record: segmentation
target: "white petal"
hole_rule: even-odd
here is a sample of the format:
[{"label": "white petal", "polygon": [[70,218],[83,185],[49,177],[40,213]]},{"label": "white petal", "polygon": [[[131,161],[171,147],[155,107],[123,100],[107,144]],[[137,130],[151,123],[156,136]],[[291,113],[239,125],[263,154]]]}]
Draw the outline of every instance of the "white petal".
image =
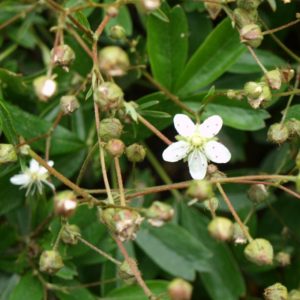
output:
[{"label": "white petal", "polygon": [[222,144],[218,142],[214,141],[208,141],[204,146],[204,150],[205,154],[210,161],[217,163],[227,163],[231,158],[231,154],[227,148]]},{"label": "white petal", "polygon": [[[38,174],[39,172],[39,175],[43,175],[47,173],[48,173],[48,171],[45,167],[41,166],[39,168]],[[48,161],[47,163],[51,168],[54,164],[54,162],[52,161]]]},{"label": "white petal", "polygon": [[14,175],[14,176],[10,178],[10,182],[15,185],[25,185],[29,184],[30,180],[30,177],[26,174],[17,174],[19,175]]},{"label": "white petal", "polygon": [[29,168],[31,172],[38,172],[40,168],[40,166],[38,162],[36,160],[32,159],[31,159],[29,164]]},{"label": "white petal", "polygon": [[207,160],[204,154],[201,152],[197,150],[195,150],[189,155],[188,159],[188,163],[189,169],[190,174],[193,179],[200,180],[204,178],[206,174],[207,168]]},{"label": "white petal", "polygon": [[221,117],[217,115],[213,115],[205,120],[204,122],[200,124],[200,132],[203,137],[207,137],[209,138],[214,136],[218,134],[218,133],[222,127],[223,123],[223,121]]},{"label": "white petal", "polygon": [[162,156],[165,161],[172,162],[176,162],[186,157],[190,147],[189,144],[183,141],[180,141],[173,143],[170,145],[163,151]]},{"label": "white petal", "polygon": [[194,132],[196,127],[195,126],[194,122],[187,116],[183,114],[176,114],[173,121],[174,121],[174,124],[175,128],[179,134],[179,135],[186,136],[191,136]]}]

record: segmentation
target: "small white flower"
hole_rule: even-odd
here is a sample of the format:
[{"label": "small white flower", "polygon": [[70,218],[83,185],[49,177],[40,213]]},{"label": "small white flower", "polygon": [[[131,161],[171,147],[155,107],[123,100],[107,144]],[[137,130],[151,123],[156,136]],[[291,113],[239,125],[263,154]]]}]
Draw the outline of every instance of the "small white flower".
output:
[{"label": "small white flower", "polygon": [[[24,172],[20,174],[14,176],[10,178],[10,182],[15,185],[21,185],[21,188],[25,188],[27,189],[26,194],[26,196],[30,194],[31,192],[32,194],[37,190],[41,195],[43,188],[43,184],[45,184],[49,186],[52,190],[56,190],[55,189],[54,185],[47,180],[49,176],[47,169],[42,166],[40,166],[38,162],[36,160],[32,159],[31,160],[29,166],[29,168],[26,168]],[[54,165],[53,161],[48,161],[48,165],[52,167]]]},{"label": "small white flower", "polygon": [[187,116],[183,114],[176,114],[174,118],[174,124],[175,128],[179,134],[176,138],[178,142],[173,143],[166,148],[163,153],[162,156],[165,161],[172,162],[176,162],[182,159],[186,159],[187,158],[190,174],[193,179],[199,180],[204,178],[206,174],[208,161],[210,161],[217,163],[227,163],[231,157],[229,150],[222,144],[218,142],[216,136],[220,130],[223,124],[222,118],[217,115],[212,116],[208,118],[201,124],[194,124],[192,120]]}]

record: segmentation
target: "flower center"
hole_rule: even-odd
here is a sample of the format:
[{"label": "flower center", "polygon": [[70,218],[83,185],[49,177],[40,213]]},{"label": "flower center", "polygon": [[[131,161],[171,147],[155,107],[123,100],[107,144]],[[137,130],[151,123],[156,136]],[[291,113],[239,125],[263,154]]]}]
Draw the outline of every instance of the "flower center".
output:
[{"label": "flower center", "polygon": [[190,141],[193,146],[198,147],[202,145],[204,141],[204,140],[201,136],[197,134],[198,135],[194,135],[191,137],[191,141]]}]

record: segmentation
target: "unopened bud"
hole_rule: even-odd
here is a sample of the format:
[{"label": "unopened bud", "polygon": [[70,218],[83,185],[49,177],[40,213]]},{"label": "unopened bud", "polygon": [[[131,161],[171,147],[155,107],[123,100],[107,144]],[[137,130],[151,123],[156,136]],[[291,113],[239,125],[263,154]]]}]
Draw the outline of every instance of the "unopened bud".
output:
[{"label": "unopened bud", "polygon": [[248,260],[258,265],[271,265],[273,261],[273,248],[269,241],[265,239],[259,238],[252,241],[245,247],[244,252],[245,255]]},{"label": "unopened bud", "polygon": [[159,0],[143,0],[141,1],[143,8],[147,11],[153,11],[159,8],[161,4],[161,1]]},{"label": "unopened bud", "polygon": [[70,114],[72,113],[80,107],[80,105],[78,99],[73,95],[65,95],[60,98],[60,107],[61,111],[65,114]]},{"label": "unopened bud", "polygon": [[284,267],[290,265],[291,261],[291,255],[289,253],[282,251],[281,251],[277,253],[275,257],[276,262],[282,267]]},{"label": "unopened bud", "polygon": [[271,89],[275,89],[276,90],[280,89],[282,82],[282,78],[281,73],[278,68],[274,70],[268,72],[264,75],[264,79],[268,85],[269,85]]},{"label": "unopened bud", "polygon": [[116,84],[112,82],[104,82],[95,88],[94,93],[94,100],[99,106],[101,110],[102,111],[106,112],[114,110],[118,110],[121,106],[123,102],[124,98],[124,94],[121,88]]},{"label": "unopened bud", "polygon": [[56,214],[60,216],[66,217],[70,217],[75,211],[77,206],[77,202],[75,193],[72,191],[66,190],[68,191],[64,191],[57,193],[54,199],[54,209]]},{"label": "unopened bud", "polygon": [[99,64],[100,70],[106,73],[111,76],[122,76],[126,74],[128,69],[130,65],[129,59],[127,54],[122,48],[115,46],[107,46],[102,49],[99,53]]},{"label": "unopened bud", "polygon": [[134,163],[141,162],[145,159],[146,154],[146,150],[144,146],[136,143],[134,143],[126,148],[126,154],[127,158],[129,161]]},{"label": "unopened bud", "polygon": [[190,300],[192,296],[193,287],[192,286],[190,283],[180,278],[175,278],[177,279],[172,280],[168,286],[168,294],[171,300]]},{"label": "unopened bud", "polygon": [[242,27],[240,31],[241,41],[252,47],[256,48],[259,47],[263,39],[263,35],[261,29],[258,25],[253,23],[253,24],[246,25]]},{"label": "unopened bud", "polygon": [[269,194],[269,193],[265,185],[261,184],[253,184],[249,189],[247,192],[247,194],[249,198],[254,204],[258,204],[263,202],[268,198]]},{"label": "unopened bud", "polygon": [[214,193],[213,194],[213,189],[212,185],[209,181],[203,180],[193,180],[190,184],[187,190],[187,194],[189,197],[198,199],[199,201],[203,201],[213,197]]},{"label": "unopened bud", "polygon": [[105,142],[109,141],[109,140],[114,138],[118,138],[121,136],[123,129],[123,127],[119,119],[113,118],[104,118],[100,123],[99,134],[101,139]]},{"label": "unopened bud", "polygon": [[276,283],[268,287],[264,290],[264,296],[265,300],[287,300],[288,298],[288,291],[286,287],[280,283]]},{"label": "unopened bud", "polygon": [[69,45],[63,44],[62,45],[56,46],[56,47],[52,49],[51,53],[53,60],[53,62],[57,65],[65,67],[69,66],[75,59],[75,54],[73,50]]},{"label": "unopened bud", "polygon": [[123,27],[119,25],[115,25],[111,27],[110,27],[109,31],[109,35],[112,39],[117,40],[124,40],[126,37],[126,32],[124,28],[125,27]]},{"label": "unopened bud", "polygon": [[40,257],[39,263],[39,267],[40,271],[51,274],[53,274],[60,270],[64,265],[62,258],[58,251],[53,250],[49,250],[47,251],[43,251]]},{"label": "unopened bud", "polygon": [[243,244],[247,243],[247,237],[245,235],[244,231],[245,229],[248,233],[249,230],[248,227],[244,225],[244,230],[242,229],[240,225],[236,222],[233,225],[233,240],[235,244]]},{"label": "unopened bud", "polygon": [[145,215],[148,220],[148,221],[152,226],[159,227],[163,225],[172,219],[174,215],[174,209],[168,204],[157,201],[156,201],[152,203],[152,205],[147,209],[145,209]]},{"label": "unopened bud", "polygon": [[17,154],[15,150],[15,147],[11,144],[0,144],[0,164],[8,163],[17,161]]},{"label": "unopened bud", "polygon": [[282,81],[284,83],[289,83],[293,78],[295,74],[295,73],[294,69],[288,68],[284,68],[280,69]]},{"label": "unopened bud", "polygon": [[271,100],[272,96],[271,91],[268,85],[264,82],[256,83],[258,82],[247,82],[244,87],[244,92],[248,99],[249,104],[255,109],[260,107],[263,103],[268,101]]},{"label": "unopened bud", "polygon": [[289,132],[287,127],[285,124],[275,123],[270,126],[267,134],[268,140],[273,143],[280,144],[284,143],[288,138],[289,136]]},{"label": "unopened bud", "polygon": [[107,7],[106,12],[106,14],[112,18],[116,18],[114,17],[118,16],[119,12],[119,10],[116,6],[110,5],[112,6]]},{"label": "unopened bud", "polygon": [[257,19],[257,12],[255,11],[250,11],[250,12],[242,8],[235,8],[233,12],[233,18],[234,22],[238,28],[242,28],[247,25],[251,24],[256,23]]},{"label": "unopened bud", "polygon": [[77,225],[71,224],[66,224],[63,229],[61,234],[61,238],[63,242],[67,244],[74,245],[78,243],[78,238],[80,235],[80,229]]},{"label": "unopened bud", "polygon": [[300,290],[293,289],[295,290],[291,290],[288,295],[288,300],[300,300]]},{"label": "unopened bud", "polygon": [[286,126],[287,128],[289,133],[289,137],[296,137],[296,136],[300,137],[300,121],[296,119],[292,118],[294,119],[290,119],[286,122]]},{"label": "unopened bud", "polygon": [[242,8],[248,11],[252,10],[256,10],[262,2],[261,0],[237,0],[237,6],[240,8]]},{"label": "unopened bud", "polygon": [[57,89],[57,85],[55,81],[51,78],[47,76],[41,76],[37,78],[33,81],[33,83],[34,89],[36,94],[39,99],[46,102],[46,101],[54,95]]},{"label": "unopened bud", "polygon": [[105,148],[109,154],[113,156],[114,157],[119,157],[124,153],[125,147],[124,143],[119,139],[110,139],[106,145]]},{"label": "unopened bud", "polygon": [[227,218],[223,217],[216,217],[209,223],[208,228],[208,230],[211,236],[218,240],[223,241],[228,241],[232,239],[233,233],[233,225],[232,221]]},{"label": "unopened bud", "polygon": [[[122,262],[123,263],[119,266],[118,273],[119,277],[127,284],[132,284],[136,282],[136,279],[134,274],[130,266],[126,260]],[[130,263],[136,265],[136,263],[133,259],[129,259],[131,260]]]}]

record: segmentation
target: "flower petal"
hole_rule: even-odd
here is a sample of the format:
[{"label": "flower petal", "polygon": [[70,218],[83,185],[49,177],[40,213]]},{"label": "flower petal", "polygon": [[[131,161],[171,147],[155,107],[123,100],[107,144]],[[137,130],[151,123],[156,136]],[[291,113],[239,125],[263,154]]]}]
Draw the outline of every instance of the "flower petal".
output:
[{"label": "flower petal", "polygon": [[[48,171],[45,167],[41,166],[40,166],[38,171],[39,175],[43,175],[48,173]],[[54,164],[54,162],[52,161],[48,161],[47,163],[51,168]]]},{"label": "flower petal", "polygon": [[189,155],[188,159],[188,163],[189,169],[190,174],[193,179],[200,180],[204,178],[206,174],[207,168],[207,160],[204,154],[201,152],[197,150],[195,150]]},{"label": "flower petal", "polygon": [[170,145],[163,151],[162,156],[165,161],[172,162],[176,162],[186,157],[190,147],[189,144],[183,141],[180,141],[173,143]]},{"label": "flower petal", "polygon": [[229,150],[222,144],[218,142],[214,141],[208,141],[204,146],[204,150],[205,154],[210,161],[217,163],[227,163],[231,158],[231,154]]},{"label": "flower petal", "polygon": [[203,137],[207,137],[209,138],[214,136],[218,134],[218,133],[222,127],[223,123],[223,121],[221,117],[217,115],[213,115],[205,120],[204,122],[200,124],[199,129],[200,127],[200,132]]},{"label": "flower petal", "polygon": [[39,164],[36,160],[32,159],[31,159],[29,164],[29,168],[31,172],[39,172],[40,165]]},{"label": "flower petal", "polygon": [[179,135],[186,136],[190,136],[194,133],[196,126],[192,120],[187,116],[183,114],[176,114],[173,121],[174,121],[174,124],[175,128],[179,134]]},{"label": "flower petal", "polygon": [[15,175],[10,178],[10,182],[15,185],[28,185],[30,182],[30,176],[29,176],[26,174],[17,174],[19,175]]}]

